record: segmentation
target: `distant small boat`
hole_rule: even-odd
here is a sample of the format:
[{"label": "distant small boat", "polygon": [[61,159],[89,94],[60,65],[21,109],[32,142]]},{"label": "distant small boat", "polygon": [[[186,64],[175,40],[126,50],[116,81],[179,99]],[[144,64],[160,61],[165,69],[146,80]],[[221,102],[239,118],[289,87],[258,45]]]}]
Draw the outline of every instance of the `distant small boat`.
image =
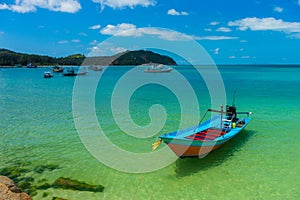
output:
[{"label": "distant small boat", "polygon": [[63,72],[63,76],[78,76],[85,75],[88,73],[86,71],[82,72],[74,72],[76,71],[72,68],[73,69],[68,69],[66,73]]},{"label": "distant small boat", "polygon": [[27,68],[37,68],[37,66],[35,64],[29,63],[27,64]]},{"label": "distant small boat", "polygon": [[93,65],[89,67],[90,70],[97,71],[101,71],[104,69],[100,66],[93,66]]},{"label": "distant small boat", "polygon": [[171,72],[173,69],[170,67],[166,67],[162,64],[152,64],[145,70],[144,71],[144,72],[149,73],[162,73]]},{"label": "distant small boat", "polygon": [[15,64],[14,67],[17,68],[21,68],[24,67],[20,64]]},{"label": "distant small boat", "polygon": [[[247,126],[250,120],[250,117],[242,118],[238,118],[237,115],[244,114],[248,115],[252,112],[236,112],[236,108],[233,104],[233,106],[226,106],[226,111],[223,111],[223,106],[221,106],[221,110],[216,110],[208,109],[202,119],[197,126],[187,129],[173,132],[165,134],[159,136],[160,140],[152,145],[154,151],[162,141],[167,144],[170,149],[180,158],[191,157],[197,157],[205,155],[214,150],[218,148],[222,145],[227,142],[238,134],[242,130]],[[202,123],[201,123],[205,116],[209,112],[219,113],[208,120]]]},{"label": "distant small boat", "polygon": [[48,72],[44,72],[44,78],[52,78],[53,76],[53,74],[51,72],[47,71]]},{"label": "distant small boat", "polygon": [[64,70],[64,68],[58,65],[55,65],[52,70],[52,72],[63,72]]}]

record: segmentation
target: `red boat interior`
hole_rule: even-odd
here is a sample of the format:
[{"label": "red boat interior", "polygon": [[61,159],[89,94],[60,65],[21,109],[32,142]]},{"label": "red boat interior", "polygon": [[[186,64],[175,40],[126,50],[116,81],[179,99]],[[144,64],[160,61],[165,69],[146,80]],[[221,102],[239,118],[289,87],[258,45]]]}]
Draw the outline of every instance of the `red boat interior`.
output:
[{"label": "red boat interior", "polygon": [[214,140],[220,136],[226,134],[227,132],[219,130],[221,129],[210,128],[205,130],[204,130],[200,132],[184,137],[187,139],[196,140],[206,141],[209,140]]}]

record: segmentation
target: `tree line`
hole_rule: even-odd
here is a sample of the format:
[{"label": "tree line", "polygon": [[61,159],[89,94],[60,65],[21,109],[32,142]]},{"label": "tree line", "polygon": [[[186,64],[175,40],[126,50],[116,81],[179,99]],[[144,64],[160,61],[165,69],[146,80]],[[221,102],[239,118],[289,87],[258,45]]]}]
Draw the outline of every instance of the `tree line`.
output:
[{"label": "tree line", "polygon": [[158,54],[151,51],[140,50],[134,51],[127,51],[123,53],[117,54],[113,56],[108,56],[88,57],[88,59],[82,54],[75,54],[64,57],[56,58],[48,56],[44,56],[32,54],[27,54],[14,52],[6,49],[0,49],[0,66],[15,66],[19,65],[24,66],[28,65],[30,63],[34,66],[47,66],[59,64],[60,65],[71,65],[80,66],[83,62],[83,64],[94,65],[103,65],[104,62],[107,65],[140,65],[150,63],[158,63],[168,65],[177,65],[175,61],[171,57]]},{"label": "tree line", "polygon": [[0,49],[0,66],[11,66],[20,65],[25,66],[31,63],[34,65],[38,66],[53,65],[57,64],[62,65],[81,65],[81,64],[85,58],[85,56],[81,54],[76,54],[65,57],[56,58],[48,56],[44,56],[32,54],[27,54],[14,52],[6,49]]}]

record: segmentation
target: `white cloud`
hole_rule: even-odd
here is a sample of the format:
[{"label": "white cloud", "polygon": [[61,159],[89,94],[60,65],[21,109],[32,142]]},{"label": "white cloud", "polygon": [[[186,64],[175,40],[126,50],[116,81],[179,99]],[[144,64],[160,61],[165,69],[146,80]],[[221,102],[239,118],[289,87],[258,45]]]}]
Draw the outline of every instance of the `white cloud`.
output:
[{"label": "white cloud", "polygon": [[182,15],[186,16],[190,14],[189,13],[185,11],[182,11],[181,14]]},{"label": "white cloud", "polygon": [[98,25],[91,26],[88,28],[94,30],[102,28],[101,27],[101,25],[100,24],[96,24]]},{"label": "white cloud", "polygon": [[255,17],[251,18],[246,18],[239,20],[227,22],[229,26],[237,26],[239,30],[244,31],[248,29],[252,30],[253,31],[263,31],[268,30],[275,31],[279,31],[287,33],[300,33],[300,22],[286,22],[281,19],[276,19],[272,17],[266,18],[258,18]]},{"label": "white cloud", "polygon": [[251,57],[249,56],[241,56],[242,59],[249,59]]},{"label": "white cloud", "polygon": [[106,35],[123,36],[141,36],[142,34],[141,29],[137,29],[135,25],[126,23],[122,23],[115,26],[110,24],[103,28],[100,32],[101,33]]},{"label": "white cloud", "polygon": [[115,45],[116,44],[105,41],[100,43],[99,42],[98,46],[94,46],[90,49],[88,49],[92,51],[88,54],[88,57],[97,56],[109,56],[117,54],[123,52],[127,51],[127,49],[122,47],[115,46]]},{"label": "white cloud", "polygon": [[220,53],[219,52],[220,48],[216,48],[214,51],[215,56],[216,55]]},{"label": "white cloud", "polygon": [[15,0],[15,4],[9,5],[5,4],[7,3],[0,4],[0,10],[2,9],[10,10],[14,12],[22,13],[35,12],[38,8],[42,8],[47,9],[53,11],[65,12],[70,13],[74,13],[78,12],[81,8],[81,6],[78,0]]},{"label": "white cloud", "polygon": [[204,30],[208,32],[211,32],[213,30],[209,28],[205,28]]},{"label": "white cloud", "polygon": [[241,43],[245,43],[249,41],[246,40],[240,40]]},{"label": "white cloud", "polygon": [[75,43],[79,43],[81,41],[78,39],[73,39],[72,42]]},{"label": "white cloud", "polygon": [[70,42],[67,40],[61,40],[63,41],[59,41],[58,44],[66,44]]},{"label": "white cloud", "polygon": [[101,5],[102,10],[107,6],[112,8],[115,9],[122,9],[126,7],[130,7],[132,9],[137,6],[142,6],[144,7],[153,6],[157,3],[156,2],[155,0],[93,0],[93,2],[98,3],[102,4]]},{"label": "white cloud", "polygon": [[274,11],[279,13],[283,12],[283,8],[276,6],[275,8],[274,6]]},{"label": "white cloud", "polygon": [[237,37],[221,36],[199,36],[189,35],[165,29],[161,29],[149,27],[138,28],[133,24],[121,23],[123,24],[113,25],[108,25],[102,29],[100,31],[101,34],[118,36],[129,37],[138,37],[144,35],[153,35],[157,36],[162,39],[170,41],[178,41],[193,40],[191,39],[198,40],[221,40],[238,39]]},{"label": "white cloud", "polygon": [[97,40],[94,40],[88,44],[92,45],[95,45],[99,43]]},{"label": "white cloud", "polygon": [[237,57],[235,56],[230,56],[227,58],[231,59],[235,59]]},{"label": "white cloud", "polygon": [[88,35],[88,34],[81,32],[82,33],[78,33],[78,35],[87,37]]},{"label": "white cloud", "polygon": [[0,3],[0,10],[10,9],[9,8],[9,7],[6,3],[2,3],[1,5]]},{"label": "white cloud", "polygon": [[170,15],[180,15],[180,13],[174,9],[169,9],[171,10],[168,10],[167,14]]},{"label": "white cloud", "polygon": [[231,32],[231,29],[226,27],[221,27],[219,28],[215,31],[222,32]]},{"label": "white cloud", "polygon": [[239,39],[238,37],[224,36],[205,36],[203,37],[197,37],[196,40],[230,40]]},{"label": "white cloud", "polygon": [[300,0],[298,0],[298,5],[300,5]]},{"label": "white cloud", "polygon": [[209,24],[213,26],[220,24],[218,23],[220,22],[215,21],[214,21]]},{"label": "white cloud", "polygon": [[182,15],[187,16],[188,14],[188,13],[184,11],[180,12],[179,12],[174,9],[169,9],[167,12],[168,15],[178,15],[176,16]]}]

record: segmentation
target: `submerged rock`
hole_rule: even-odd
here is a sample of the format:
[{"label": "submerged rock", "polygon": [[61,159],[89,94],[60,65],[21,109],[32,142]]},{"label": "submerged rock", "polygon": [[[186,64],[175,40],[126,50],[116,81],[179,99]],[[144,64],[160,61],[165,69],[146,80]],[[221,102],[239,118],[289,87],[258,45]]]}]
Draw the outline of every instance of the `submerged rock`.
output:
[{"label": "submerged rock", "polygon": [[52,171],[56,169],[59,169],[59,165],[51,164],[47,164],[49,165],[45,165],[37,166],[34,170],[34,172],[38,173],[42,173],[46,171]]},{"label": "submerged rock", "polygon": [[21,191],[21,189],[9,178],[5,176],[1,176],[0,174],[0,199],[7,200],[31,200],[31,199],[29,195]]},{"label": "submerged rock", "polygon": [[[44,165],[38,166],[31,170],[27,166],[20,165],[19,167],[15,166],[0,168],[0,200],[31,200],[30,196],[32,197],[37,195],[37,190],[46,190],[50,188],[75,190],[82,191],[99,192],[103,192],[105,186],[99,185],[93,185],[73,179],[60,177],[53,184],[45,183],[48,180],[43,179],[35,181],[41,185],[36,185],[33,177],[28,176],[28,172],[32,172],[40,174],[46,171],[50,172],[54,170],[59,169],[59,165]],[[42,197],[46,197],[50,194],[44,192]],[[65,200],[62,198],[56,197],[56,199]],[[14,183],[18,183],[18,187],[16,184]]]},{"label": "submerged rock", "polygon": [[44,184],[37,186],[36,189],[42,190],[46,190],[52,187],[53,186],[47,183],[44,183]]},{"label": "submerged rock", "polygon": [[63,198],[57,197],[53,197],[52,200],[68,200]]},{"label": "submerged rock", "polygon": [[43,192],[42,197],[44,198],[48,196],[50,194],[47,192]]},{"label": "submerged rock", "polygon": [[14,182],[14,181],[9,178],[5,176],[0,176],[0,184],[2,184],[6,185],[9,189],[10,190],[15,193],[21,193],[22,191]]},{"label": "submerged rock", "polygon": [[[36,195],[37,193],[37,189],[34,180],[34,178],[28,176],[27,174],[31,172],[35,172],[36,173],[41,174],[47,171],[49,172],[54,170],[59,169],[59,165],[51,164],[36,166],[35,168],[31,169],[33,167],[26,166],[30,164],[31,163],[23,163],[19,161],[15,161],[12,166],[7,167],[3,168],[0,168],[0,174],[8,177],[18,184],[19,188],[24,192],[28,194],[32,197]],[[1,197],[0,200],[2,200]]]},{"label": "submerged rock", "polygon": [[20,168],[16,166],[12,166],[14,167],[9,167],[1,169],[0,172],[1,175],[6,176],[16,181],[16,179],[18,179],[19,178],[21,174],[26,173],[31,171],[23,168]]},{"label": "submerged rock", "polygon": [[34,180],[32,177],[28,177],[24,176],[26,173],[30,172],[30,170],[25,168],[14,166],[12,166],[10,167],[3,168],[0,170],[0,174],[3,175],[8,178],[15,183],[18,183],[18,189],[10,188],[13,192],[22,191],[25,193],[30,194],[28,195],[33,196],[37,194],[36,190],[32,185],[32,184]]},{"label": "submerged rock", "polygon": [[100,185],[91,185],[84,182],[81,182],[77,180],[73,180],[69,178],[67,178],[59,177],[52,185],[52,187],[56,188],[67,189],[83,191],[99,192],[103,192],[104,188],[104,186]]}]

